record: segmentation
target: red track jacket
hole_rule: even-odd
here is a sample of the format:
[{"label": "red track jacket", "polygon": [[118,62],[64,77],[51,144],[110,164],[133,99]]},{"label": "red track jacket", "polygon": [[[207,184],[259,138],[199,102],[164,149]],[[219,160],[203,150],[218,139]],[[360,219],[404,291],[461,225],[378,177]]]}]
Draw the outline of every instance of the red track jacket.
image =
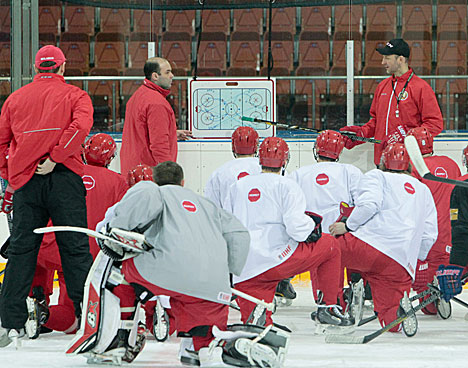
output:
[{"label": "red track jacket", "polygon": [[143,85],[132,95],[127,104],[125,121],[122,138],[122,143],[120,155],[121,173],[125,175],[138,164],[145,164],[151,166],[155,166],[159,163],[166,161],[176,161],[177,157],[177,127],[174,112],[166,98],[170,91],[162,88],[145,78]]},{"label": "red track jacket", "polygon": [[4,103],[0,118],[0,175],[7,180],[13,189],[18,189],[28,182],[33,175],[40,161],[47,157],[57,163],[61,163],[82,177],[83,171],[83,165],[81,157],[81,147],[93,124],[93,108],[91,100],[87,93],[75,86],[67,84],[62,76],[52,73],[43,73],[35,76],[33,82],[12,93]]},{"label": "red track jacket", "polygon": [[[402,90],[412,71],[412,69],[400,77],[393,76],[385,79],[378,85],[370,110],[371,119],[362,127],[364,137],[374,137],[382,141],[387,135],[395,130],[398,125],[405,125],[409,128],[423,126],[427,128],[435,138],[443,129],[443,121],[441,112],[434,92],[428,83],[414,74],[406,88],[404,95],[400,101],[399,106],[399,117],[397,118],[395,113],[397,105],[396,98]],[[374,161],[376,165],[379,163],[383,147],[376,144],[374,148]],[[395,92],[393,91],[392,80],[395,87]]]}]

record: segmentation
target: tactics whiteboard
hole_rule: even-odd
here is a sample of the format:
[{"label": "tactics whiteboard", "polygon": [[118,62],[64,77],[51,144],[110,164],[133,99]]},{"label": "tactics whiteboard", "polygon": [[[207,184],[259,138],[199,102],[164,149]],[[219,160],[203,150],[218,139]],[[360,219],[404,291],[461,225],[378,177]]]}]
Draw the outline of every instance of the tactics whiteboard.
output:
[{"label": "tactics whiteboard", "polygon": [[257,130],[261,137],[274,136],[274,126],[241,121],[242,116],[252,117],[261,119],[274,121],[276,117],[275,79],[257,78],[200,78],[196,80],[188,80],[188,89],[189,103],[188,107],[189,125],[194,137],[203,138],[222,138],[231,137],[233,130],[240,126],[250,126]]}]

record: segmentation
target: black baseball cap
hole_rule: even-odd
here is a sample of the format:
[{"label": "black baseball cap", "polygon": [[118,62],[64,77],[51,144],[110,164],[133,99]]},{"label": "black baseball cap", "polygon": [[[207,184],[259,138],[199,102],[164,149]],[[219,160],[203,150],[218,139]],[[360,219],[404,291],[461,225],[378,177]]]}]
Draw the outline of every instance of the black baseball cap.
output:
[{"label": "black baseball cap", "polygon": [[410,49],[408,44],[402,39],[392,39],[386,43],[386,46],[381,48],[376,48],[376,51],[383,55],[394,55],[403,56],[407,58],[409,58],[410,54]]}]

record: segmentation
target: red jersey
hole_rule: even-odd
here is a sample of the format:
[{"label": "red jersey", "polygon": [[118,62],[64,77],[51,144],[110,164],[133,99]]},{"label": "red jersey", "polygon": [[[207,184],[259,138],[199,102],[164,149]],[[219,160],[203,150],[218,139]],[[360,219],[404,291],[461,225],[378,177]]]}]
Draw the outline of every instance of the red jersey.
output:
[{"label": "red jersey", "polygon": [[[385,139],[388,134],[396,130],[399,125],[406,125],[409,129],[422,126],[426,127],[433,137],[437,136],[443,129],[443,118],[434,92],[429,84],[414,74],[412,68],[408,72],[399,77],[392,76],[384,80],[377,86],[370,110],[371,119],[362,127],[364,137],[374,137],[380,140]],[[379,164],[383,148],[382,145],[374,144],[374,161],[376,165]],[[397,107],[397,97],[399,95],[398,114],[396,113]],[[411,75],[411,80],[406,84],[406,83]],[[403,95],[400,95],[406,85]]]},{"label": "red jersey", "polygon": [[13,189],[18,189],[28,182],[33,175],[40,161],[48,157],[56,163],[61,163],[69,169],[81,176],[83,172],[83,165],[81,157],[81,147],[93,124],[93,108],[91,100],[87,93],[75,86],[66,83],[62,75],[51,73],[40,73],[35,76],[33,82],[12,93],[3,104],[0,120],[0,170],[0,175],[7,180]]},{"label": "red jersey", "polygon": [[[106,168],[89,165],[84,165],[84,169],[83,182],[87,191],[86,198],[88,228],[95,229],[98,222],[103,220],[106,210],[120,200],[126,192],[128,188],[125,178],[119,174]],[[60,259],[54,235],[52,232],[44,235],[39,254],[38,262],[45,267],[51,269],[61,269]],[[90,252],[94,259],[100,249],[94,238],[90,238]],[[48,227],[53,224],[49,221]]]},{"label": "red jersey", "polygon": [[[451,245],[451,233],[450,210],[450,198],[454,186],[449,184],[423,179],[421,177],[415,169],[411,174],[428,186],[433,196],[437,211],[438,235],[435,245],[442,242],[444,246]],[[436,176],[451,179],[458,179],[461,174],[459,167],[452,159],[446,156],[439,156],[435,155],[433,156],[425,157],[424,160],[430,172]]]},{"label": "red jersey", "polygon": [[140,164],[145,164],[151,166],[155,166],[160,163],[166,161],[176,161],[177,157],[177,128],[174,111],[166,98],[170,91],[162,88],[145,78],[143,85],[132,95],[128,102],[126,108],[125,122],[122,137],[122,143],[120,153],[121,173],[126,175],[129,170]]}]

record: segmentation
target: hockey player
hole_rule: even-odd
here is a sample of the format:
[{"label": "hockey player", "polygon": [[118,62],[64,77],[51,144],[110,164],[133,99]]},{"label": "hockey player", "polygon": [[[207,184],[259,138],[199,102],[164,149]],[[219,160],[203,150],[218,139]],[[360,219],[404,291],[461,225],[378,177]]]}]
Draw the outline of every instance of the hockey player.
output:
[{"label": "hockey player", "polygon": [[[261,175],[249,176],[234,183],[222,207],[234,214],[249,230],[251,238],[251,246],[246,264],[240,276],[234,277],[235,288],[271,303],[273,299],[277,283],[281,280],[303,272],[317,269],[319,280],[324,295],[317,316],[318,323],[351,326],[353,322],[342,314],[336,304],[339,290],[340,254],[334,238],[327,234],[321,234],[320,223],[321,217],[311,213],[306,213],[306,200],[300,187],[292,180],[281,175],[289,161],[289,147],[283,139],[276,137],[269,137],[262,142],[259,152],[259,159],[262,170]],[[253,303],[239,299],[242,321],[247,322],[255,306]],[[271,313],[267,312],[266,324],[272,324]]]},{"label": "hockey player", "polygon": [[145,180],[149,180],[149,181],[153,180],[152,177],[152,169],[150,166],[143,164],[138,164],[133,168],[128,171],[127,176],[127,181],[128,187],[132,187],[133,186],[140,181]]},{"label": "hockey player", "polygon": [[256,157],[259,141],[258,133],[252,127],[243,126],[237,128],[232,135],[232,152],[235,159],[226,163],[214,171],[206,184],[204,192],[205,197],[213,201],[218,207],[222,208],[222,204],[228,192],[231,185],[238,180],[248,175],[261,173],[261,168]]},{"label": "hockey player", "polygon": [[[314,147],[314,157],[318,164],[305,166],[293,172],[289,177],[298,183],[305,195],[306,199],[306,210],[318,213],[323,217],[322,224],[323,232],[329,233],[329,226],[336,221],[340,214],[340,203],[345,201],[350,207],[354,206],[354,199],[357,195],[360,180],[362,176],[362,172],[356,167],[352,165],[338,163],[339,159],[344,147],[344,140],[342,135],[338,132],[329,130],[325,130],[318,135]],[[317,276],[311,272],[311,279],[314,290],[314,298],[318,298],[317,292],[320,288],[317,281]]]},{"label": "hockey player", "polygon": [[[33,321],[29,320],[26,327],[38,332],[32,337],[37,337],[39,333],[39,327],[69,333],[74,333],[78,327],[74,312],[73,304],[67,295],[60,258],[54,234],[50,233],[44,235],[38,257],[38,265],[32,287],[31,295],[34,300],[28,300],[28,306],[30,310],[30,316],[34,315]],[[107,209],[121,199],[128,189],[125,178],[119,174],[107,168],[115,156],[117,147],[112,137],[107,134],[100,133],[93,136],[86,141],[83,151],[83,158],[85,162],[83,180],[87,193],[86,198],[88,227],[94,229],[98,222],[102,220]],[[48,307],[49,296],[53,291],[52,283],[55,269],[59,277],[60,294],[58,304]],[[94,259],[100,249],[95,240],[90,238],[90,251]]]},{"label": "hockey player", "polygon": [[[365,280],[371,285],[374,308],[382,325],[386,325],[396,319],[400,301],[405,291],[409,293],[414,276],[417,259],[424,260],[437,237],[437,215],[432,195],[427,187],[409,174],[409,156],[403,144],[397,143],[386,146],[382,154],[381,169],[375,169],[368,172],[362,178],[353,211],[345,222],[336,222],[330,226],[330,233],[337,237],[341,250],[343,266],[360,272]],[[398,332],[399,325],[389,331]]]},{"label": "hockey player", "polygon": [[[453,185],[422,179],[415,169],[411,174],[428,186],[433,196],[437,211],[437,217],[438,235],[437,239],[424,262],[418,262],[413,289],[419,293],[427,288],[427,284],[433,280],[436,271],[440,264],[449,264],[451,245],[450,206],[450,198],[453,187]],[[431,173],[437,176],[445,178],[456,179],[461,175],[460,170],[456,162],[446,156],[434,155],[432,134],[424,127],[419,127],[410,130],[408,134],[412,135],[416,138],[420,150],[426,164]],[[436,304],[432,303],[421,310],[424,314],[437,315]]]},{"label": "hockey player", "polygon": [[[135,290],[137,296],[166,295],[170,296],[178,332],[192,337],[202,367],[217,367],[230,366],[223,363],[224,349],[212,338],[218,329],[225,330],[227,326],[228,306],[231,295],[229,273],[239,275],[244,265],[248,253],[249,235],[244,226],[233,216],[216,206],[210,201],[183,187],[183,172],[181,167],[173,162],[163,162],[154,168],[154,179],[157,184],[147,181],[142,181],[130,189],[124,197],[114,208],[114,216],[110,218],[106,228],[137,229],[144,233],[146,239],[154,248],[147,253],[123,261],[121,271],[127,282],[114,288],[113,293],[120,298],[120,307],[134,306]],[[208,348],[212,339],[215,345]],[[127,283],[138,286],[133,289]],[[109,353],[113,351],[113,346],[109,346]],[[104,243],[104,247],[113,245]],[[253,355],[253,359],[259,359]]]}]

